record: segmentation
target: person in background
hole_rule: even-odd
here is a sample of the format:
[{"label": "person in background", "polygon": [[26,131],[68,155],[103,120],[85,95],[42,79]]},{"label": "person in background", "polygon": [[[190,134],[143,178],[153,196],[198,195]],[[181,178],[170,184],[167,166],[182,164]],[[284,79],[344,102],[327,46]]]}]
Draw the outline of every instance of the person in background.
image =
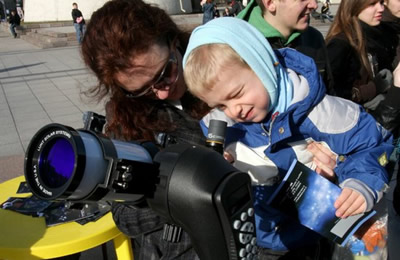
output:
[{"label": "person in background", "polygon": [[244,8],[240,0],[228,0],[228,5],[231,7],[229,11],[231,17],[232,16],[237,16]]},{"label": "person in background", "polygon": [[15,10],[12,10],[10,14],[9,23],[10,24],[9,28],[11,33],[14,38],[17,38],[17,34],[15,30],[16,27],[20,25],[20,20],[21,20],[19,16],[16,12]]},{"label": "person in background", "polygon": [[[397,242],[400,241],[400,198],[399,157],[396,158],[398,160],[394,171],[391,183],[391,191],[387,193],[388,209],[388,251],[389,259],[395,259],[400,253],[400,249]],[[381,25],[381,29],[386,37],[390,37],[393,40],[394,35],[394,45],[396,49],[396,53],[391,66],[396,68],[400,60],[400,0],[385,0],[384,2],[385,8],[382,16]],[[398,101],[400,96],[400,87],[396,89],[398,93],[391,93],[386,96],[387,98],[391,96],[394,97],[379,104],[378,109],[384,111],[392,117],[397,117],[397,122],[400,122],[400,102]],[[393,129],[394,136],[397,138],[397,156],[400,154],[400,138],[399,140],[400,132],[399,125],[393,124],[393,126],[398,128]],[[399,86],[400,82],[394,81],[394,86]],[[394,80],[396,80],[396,71],[394,71]],[[391,39],[383,39],[387,41]]]},{"label": "person in background", "polygon": [[320,14],[322,22],[326,23],[325,22],[325,19],[327,19],[331,22],[333,21],[333,17],[330,14],[330,5],[329,1],[325,1],[322,6],[321,9],[321,16]]},{"label": "person in background", "polygon": [[330,252],[320,246],[321,237],[266,204],[266,198],[270,197],[289,169],[294,158],[313,168],[311,155],[303,152],[309,140],[317,140],[326,144],[332,152],[341,157],[335,170],[335,175],[330,178],[337,181],[343,189],[334,205],[337,217],[344,218],[371,210],[375,203],[381,199],[388,183],[388,175],[384,167],[388,161],[388,156],[393,151],[392,136],[386,129],[377,125],[373,118],[356,104],[339,98],[325,95],[325,88],[315,64],[312,59],[290,48],[282,49],[275,53],[262,34],[248,23],[235,18],[221,18],[196,28],[192,34],[183,61],[185,79],[190,91],[214,109],[203,121],[205,126],[210,117],[224,119],[230,123],[230,127],[227,131],[225,151],[233,156],[233,165],[242,171],[250,174],[253,184],[253,192],[255,203],[257,243],[262,248],[257,259],[330,259]]},{"label": "person in background", "polygon": [[202,6],[203,16],[203,24],[207,23],[208,22],[213,19],[214,19],[214,10],[215,6],[213,2],[213,0],[202,0],[200,4]]},{"label": "person in background", "polygon": [[[84,62],[95,74],[99,83],[87,91],[93,98],[106,101],[106,134],[112,138],[126,141],[153,142],[161,149],[176,144],[205,145],[205,140],[198,121],[209,111],[209,107],[188,92],[183,76],[182,59],[190,34],[181,30],[164,10],[139,0],[113,0],[106,3],[92,14],[82,45],[82,54]],[[139,204],[129,203],[113,203],[112,208],[113,219],[120,230],[133,239],[133,251],[136,259],[143,260],[153,259],[192,260],[199,259],[191,243],[188,233],[183,231],[180,241],[175,243],[163,239],[164,217],[157,214],[144,202]]]},{"label": "person in background", "polygon": [[214,5],[214,18],[219,18],[220,17],[220,13],[216,5]]},{"label": "person in background", "polygon": [[287,47],[293,48],[306,55],[312,58],[315,62],[328,90],[328,94],[333,94],[333,78],[324,38],[322,34],[316,29],[308,25],[312,10],[316,9],[317,5],[315,0],[306,0],[302,1],[296,0],[251,0],[246,7],[237,17],[248,22],[257,28],[267,39],[273,48],[276,49]]},{"label": "person in background", "polygon": [[225,7],[223,14],[223,17],[227,17],[234,16],[230,14],[230,11],[228,7]]},{"label": "person in background", "polygon": [[85,20],[84,19],[82,13],[78,8],[78,7],[77,3],[73,3],[72,6],[72,14],[73,22],[76,33],[76,37],[79,44],[83,43],[82,42],[82,40],[85,34],[86,28]]},{"label": "person in background", "polygon": [[329,56],[333,72],[335,84],[334,87],[336,95],[363,104],[375,98],[378,94],[385,93],[389,88],[391,84],[391,74],[392,66],[389,53],[384,52],[378,53],[378,51],[386,49],[382,42],[376,38],[376,34],[382,32],[373,29],[380,24],[384,8],[383,3],[377,0],[343,0],[339,6],[335,19],[326,36],[327,46]]},{"label": "person in background", "polygon": [[381,29],[383,30],[385,35],[390,34],[394,34],[398,36],[395,39],[394,45],[396,46],[396,55],[394,59],[393,60],[393,67],[396,67],[400,60],[400,1],[398,0],[385,0],[384,3],[385,8],[384,9],[381,22],[383,28]]},{"label": "person in background", "polygon": [[0,22],[4,22],[5,20],[5,11],[3,5],[2,1],[1,3],[0,1]]},{"label": "person in background", "polygon": [[399,115],[398,115],[400,92],[399,65],[394,62],[396,55],[396,47],[393,43],[398,35],[386,33],[379,27],[384,9],[383,2],[375,0],[342,0],[340,4],[334,21],[326,37],[328,52],[333,72],[335,85],[334,86],[335,92],[337,96],[353,101],[364,106],[374,117],[378,122],[393,133],[397,138],[399,126]]},{"label": "person in background", "polygon": [[[385,36],[381,41],[388,42],[394,47],[394,51],[389,52],[388,55],[395,55],[392,58],[392,68],[397,68],[399,64],[400,60],[400,0],[385,0],[384,3],[385,8],[382,16],[381,25],[379,29],[383,31],[383,35]],[[397,116],[398,120],[394,120],[398,122],[400,117],[399,102],[396,102],[396,104],[389,104],[392,108],[390,112]],[[400,137],[400,126],[392,125],[387,128],[393,129],[393,133],[396,137]],[[399,83],[394,82],[394,86],[399,87],[391,90],[400,92]],[[400,93],[391,93],[385,96],[394,96],[394,98],[398,98]],[[398,212],[400,215],[400,204],[398,204]],[[396,76],[393,76],[395,82],[397,80]],[[394,75],[397,73],[393,72]]]}]

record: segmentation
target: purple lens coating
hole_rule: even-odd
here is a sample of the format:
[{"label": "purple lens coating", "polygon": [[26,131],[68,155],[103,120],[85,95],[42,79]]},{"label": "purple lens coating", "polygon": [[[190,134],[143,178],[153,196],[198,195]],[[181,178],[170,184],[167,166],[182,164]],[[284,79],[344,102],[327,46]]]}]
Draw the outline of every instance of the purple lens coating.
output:
[{"label": "purple lens coating", "polygon": [[39,161],[39,165],[40,175],[43,182],[50,188],[58,188],[65,184],[71,177],[74,171],[75,159],[75,155],[74,150],[71,144],[66,139],[62,138],[56,138],[51,141],[47,143],[40,155]]}]

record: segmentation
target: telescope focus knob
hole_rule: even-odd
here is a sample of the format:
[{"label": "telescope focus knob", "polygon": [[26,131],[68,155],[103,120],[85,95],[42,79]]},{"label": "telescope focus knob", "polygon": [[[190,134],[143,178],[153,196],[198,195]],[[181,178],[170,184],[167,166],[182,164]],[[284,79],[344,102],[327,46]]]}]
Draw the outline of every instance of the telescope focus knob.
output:
[{"label": "telescope focus knob", "polygon": [[128,183],[124,182],[115,182],[116,185],[124,190],[126,190],[128,187],[129,186]]},{"label": "telescope focus knob", "polygon": [[131,172],[124,172],[121,177],[123,178],[121,179],[125,182],[129,182],[133,179],[132,174]]}]

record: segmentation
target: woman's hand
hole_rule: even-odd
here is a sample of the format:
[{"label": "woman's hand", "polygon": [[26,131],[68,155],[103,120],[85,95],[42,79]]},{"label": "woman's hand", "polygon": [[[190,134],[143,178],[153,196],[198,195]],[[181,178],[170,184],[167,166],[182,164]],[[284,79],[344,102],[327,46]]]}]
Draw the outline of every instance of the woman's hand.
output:
[{"label": "woman's hand", "polygon": [[316,142],[312,142],[307,146],[307,150],[313,154],[313,161],[316,166],[317,166],[315,170],[317,173],[331,181],[335,180],[336,176],[333,170],[336,166],[336,155],[334,154],[327,148],[321,144]]}]

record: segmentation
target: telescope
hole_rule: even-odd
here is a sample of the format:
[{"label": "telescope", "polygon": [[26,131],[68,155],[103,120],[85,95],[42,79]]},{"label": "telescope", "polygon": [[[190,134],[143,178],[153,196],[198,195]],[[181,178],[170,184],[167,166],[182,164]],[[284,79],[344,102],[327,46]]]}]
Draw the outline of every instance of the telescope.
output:
[{"label": "telescope", "polygon": [[33,137],[26,151],[24,170],[26,181],[33,194],[42,199],[48,200],[93,201],[114,201],[147,202],[152,209],[171,223],[182,227],[191,237],[194,248],[201,259],[239,259],[256,256],[256,245],[254,213],[251,192],[251,183],[248,174],[239,171],[224,159],[220,154],[209,148],[184,144],[172,145],[160,151],[152,143],[125,142],[108,138],[97,130],[93,131],[88,126],[83,129],[75,129],[65,125],[53,123],[42,127]]}]

